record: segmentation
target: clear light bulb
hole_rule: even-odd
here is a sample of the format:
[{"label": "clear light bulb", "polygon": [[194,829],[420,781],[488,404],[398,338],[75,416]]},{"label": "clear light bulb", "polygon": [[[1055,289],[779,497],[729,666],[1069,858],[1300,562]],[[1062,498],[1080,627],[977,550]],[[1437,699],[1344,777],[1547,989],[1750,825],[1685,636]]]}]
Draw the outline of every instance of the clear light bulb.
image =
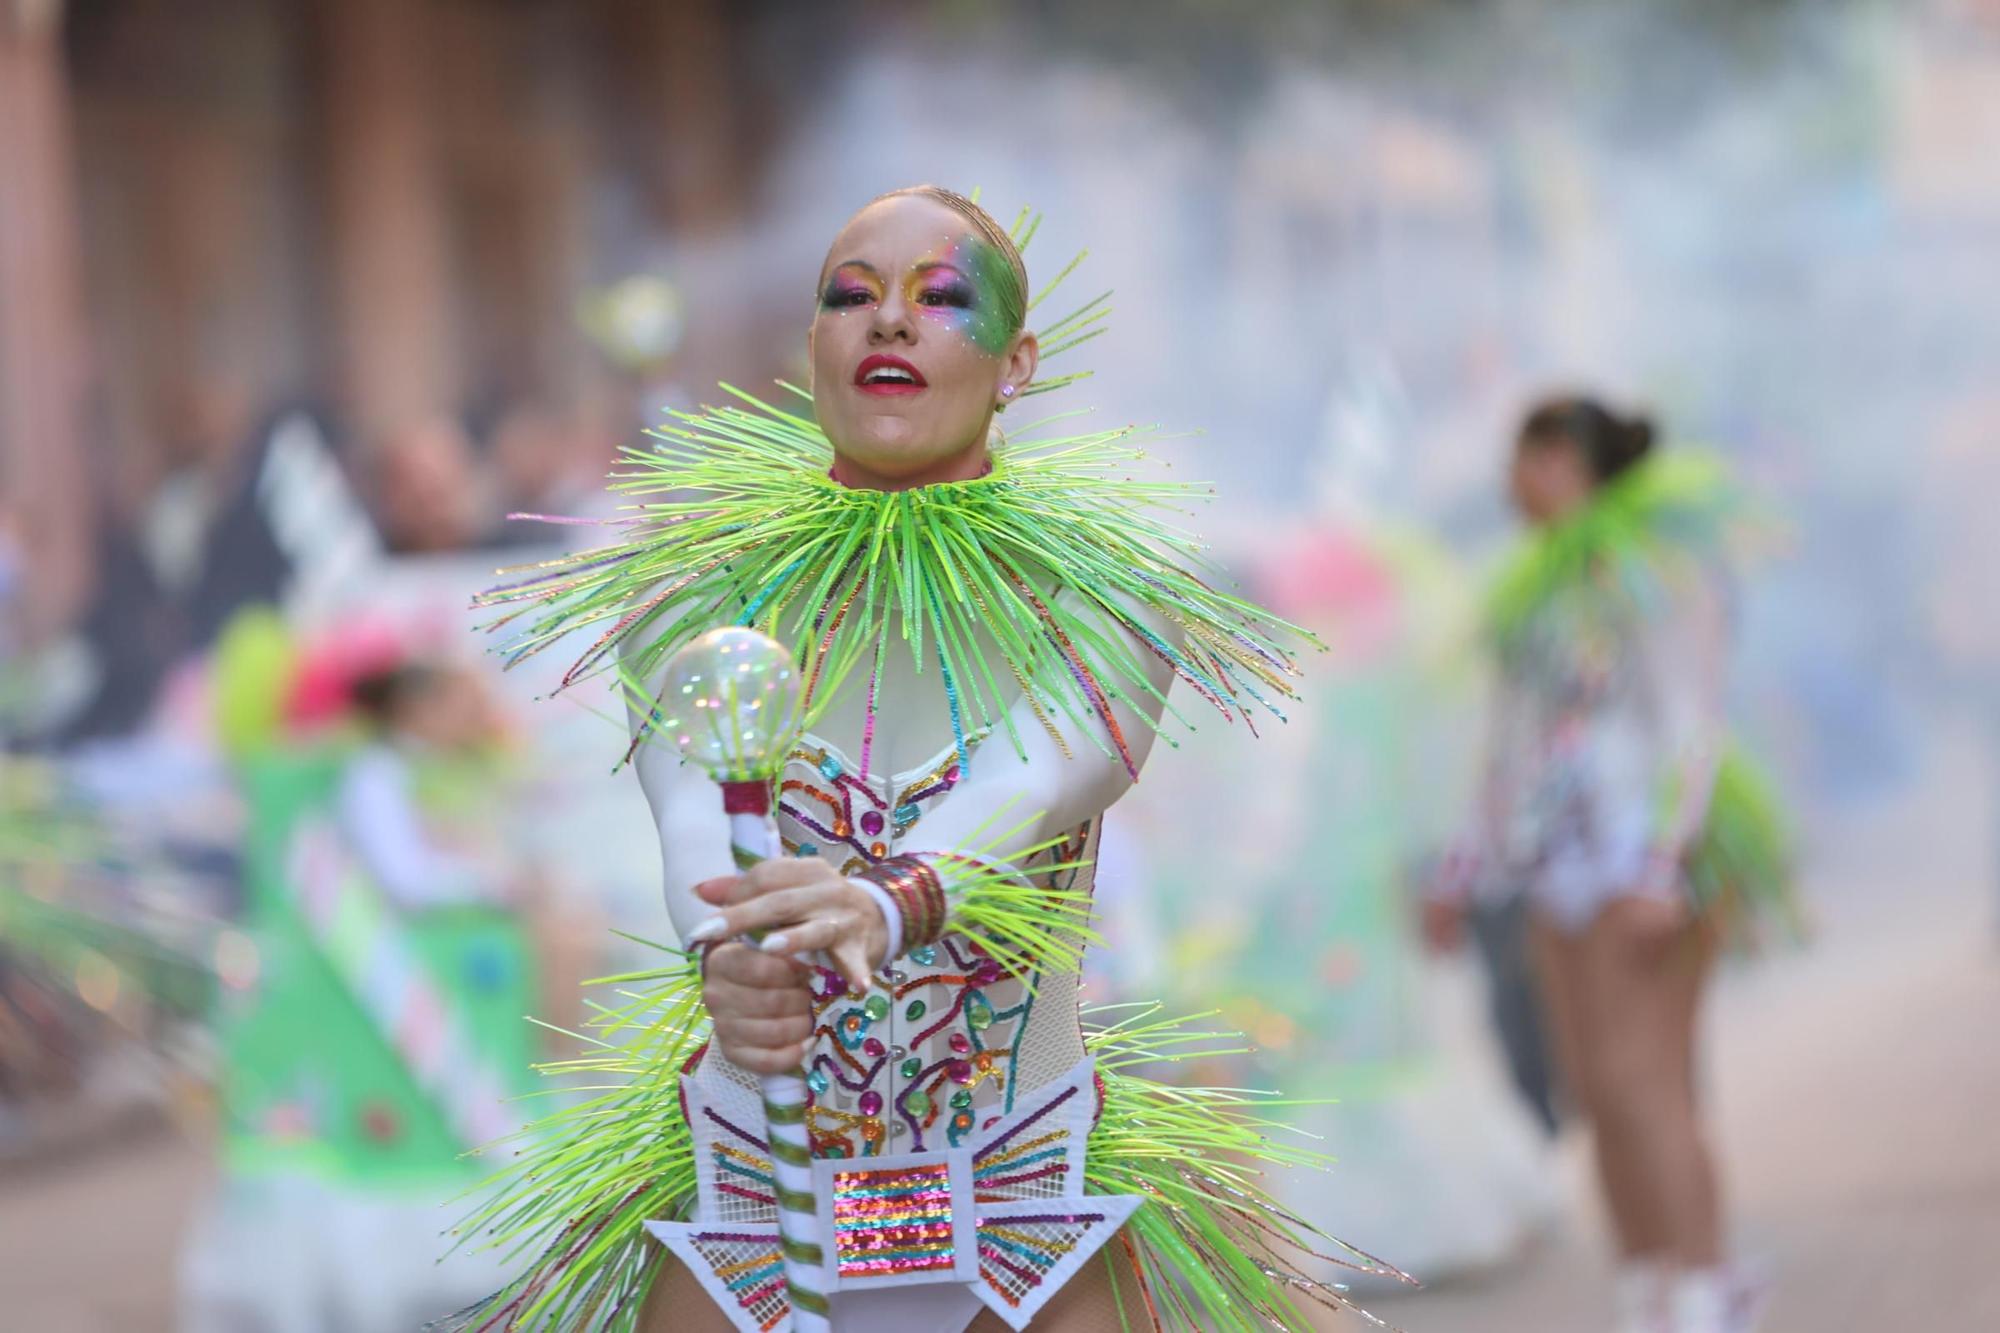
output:
[{"label": "clear light bulb", "polygon": [[801,729],[799,675],[788,651],[776,640],[758,630],[728,626],[705,633],[673,655],[664,670],[653,727],[658,735],[717,782],[741,782],[767,778],[777,771]]}]

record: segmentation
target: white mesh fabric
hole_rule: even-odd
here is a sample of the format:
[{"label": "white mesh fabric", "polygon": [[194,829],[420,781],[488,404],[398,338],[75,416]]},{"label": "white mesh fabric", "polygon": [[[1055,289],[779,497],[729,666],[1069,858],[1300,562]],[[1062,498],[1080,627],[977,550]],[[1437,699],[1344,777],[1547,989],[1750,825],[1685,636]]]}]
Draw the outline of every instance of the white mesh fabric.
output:
[{"label": "white mesh fabric", "polygon": [[[1014,1063],[1016,1104],[1030,1092],[1064,1076],[1084,1057],[1079,1018],[1079,975],[1075,973],[1044,973],[1037,979],[1037,996],[1027,1031],[1022,1033]],[[1052,876],[1062,888],[1089,893],[1093,888],[1100,819],[1093,822],[1079,850],[1064,850],[1060,860],[1087,860],[1086,866]]]}]

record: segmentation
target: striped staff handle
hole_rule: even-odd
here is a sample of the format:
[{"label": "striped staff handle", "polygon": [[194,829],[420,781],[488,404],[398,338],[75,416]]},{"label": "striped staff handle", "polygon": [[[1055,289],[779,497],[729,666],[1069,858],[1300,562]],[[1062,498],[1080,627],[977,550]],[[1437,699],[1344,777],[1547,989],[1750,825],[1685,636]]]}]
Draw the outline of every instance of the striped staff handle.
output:
[{"label": "striped staff handle", "polygon": [[[803,1066],[759,1077],[771,1157],[782,1255],[793,1333],[831,1333],[829,1302],[824,1290],[824,1257],[819,1230],[806,1114],[808,1093]],[[770,811],[770,784],[764,781],[721,783],[735,862],[741,870],[782,853],[779,834]]]},{"label": "striped staff handle", "polygon": [[[772,637],[743,624],[712,629],[677,651],[665,663],[638,740],[654,734],[719,784],[737,866],[741,869],[783,854],[771,807],[774,779],[803,726],[798,670],[790,653]],[[831,1333],[807,1122],[808,1089],[802,1067],[760,1078],[775,1186],[780,1243],[793,1333]]]}]

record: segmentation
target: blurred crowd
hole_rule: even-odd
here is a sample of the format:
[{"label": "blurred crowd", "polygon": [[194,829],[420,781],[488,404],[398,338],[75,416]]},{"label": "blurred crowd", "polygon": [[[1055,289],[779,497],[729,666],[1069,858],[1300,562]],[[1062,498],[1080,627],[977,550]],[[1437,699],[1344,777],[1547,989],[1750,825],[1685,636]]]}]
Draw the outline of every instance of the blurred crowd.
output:
[{"label": "blurred crowd", "polygon": [[[233,616],[250,606],[289,604],[315,615],[364,586],[371,562],[450,552],[492,552],[498,565],[556,539],[556,527],[507,519],[513,513],[568,514],[593,507],[617,445],[634,433],[629,420],[589,405],[508,404],[474,425],[445,416],[420,418],[363,441],[344,440],[320,413],[253,403],[241,385],[220,377],[187,386],[165,444],[163,473],[126,520],[102,526],[96,580],[81,615],[66,634],[11,662],[21,674],[6,717],[10,745],[57,748],[130,736],[148,723],[178,670],[206,653]],[[29,553],[0,526],[0,590],[18,597],[30,577]]]}]

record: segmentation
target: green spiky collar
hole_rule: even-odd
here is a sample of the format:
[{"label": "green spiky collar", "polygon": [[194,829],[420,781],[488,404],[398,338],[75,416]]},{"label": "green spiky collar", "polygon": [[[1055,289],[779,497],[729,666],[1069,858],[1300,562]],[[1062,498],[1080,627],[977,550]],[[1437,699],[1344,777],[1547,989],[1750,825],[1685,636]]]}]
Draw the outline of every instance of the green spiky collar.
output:
[{"label": "green spiky collar", "polygon": [[1675,558],[1723,556],[1749,527],[1749,507],[1722,460],[1704,451],[1677,448],[1648,458],[1605,486],[1575,513],[1527,538],[1508,559],[1492,587],[1487,604],[1487,627],[1503,653],[1519,647],[1551,608],[1582,604],[1643,606],[1656,594],[1659,575]]},{"label": "green spiky collar", "polygon": [[[1207,491],[1203,486],[1143,478],[1132,427],[998,446],[986,476],[899,492],[848,489],[828,477],[833,448],[811,418],[726,387],[738,404],[671,416],[650,449],[628,450],[612,488],[638,502],[610,523],[619,539],[594,550],[522,569],[527,577],[483,593],[479,604],[505,612],[492,627],[510,626],[510,665],[581,629],[596,637],[564,675],[563,685],[614,670],[634,689],[686,642],[717,624],[755,625],[796,649],[811,706],[854,677],[873,695],[884,653],[906,649],[919,669],[938,668],[961,764],[969,762],[966,735],[993,726],[1021,744],[1007,713],[1012,696],[1024,692],[1052,733],[1058,716],[1078,725],[1137,774],[1111,705],[1122,701],[1147,718],[1145,656],[1157,657],[1226,716],[1250,720],[1253,708],[1291,695],[1296,668],[1285,646],[1309,636],[1212,583],[1199,543],[1164,517]],[[1148,616],[1166,620],[1180,632],[1178,646],[1146,627]],[[997,662],[978,650],[981,634],[998,648]]]}]

